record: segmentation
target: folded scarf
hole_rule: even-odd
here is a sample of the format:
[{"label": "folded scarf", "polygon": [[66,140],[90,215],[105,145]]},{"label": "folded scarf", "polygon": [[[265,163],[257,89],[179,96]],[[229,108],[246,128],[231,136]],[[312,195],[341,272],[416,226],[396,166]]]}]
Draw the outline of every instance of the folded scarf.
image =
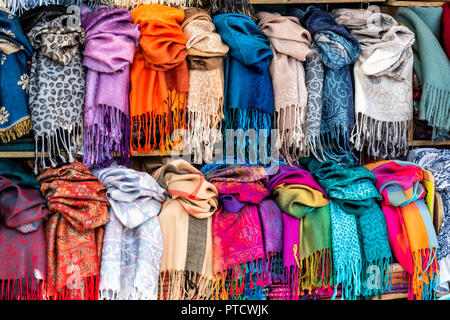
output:
[{"label": "folded scarf", "polygon": [[45,228],[47,260],[47,295],[52,299],[73,299],[98,300],[98,286],[104,229],[103,227],[109,220],[108,208],[109,204],[106,195],[106,189],[92,173],[81,163],[76,160],[72,163],[55,169],[51,168],[42,172],[37,178],[41,183],[41,193],[46,199],[49,210],[53,213],[46,223]]},{"label": "folded scarf", "polygon": [[411,7],[402,7],[397,10],[395,15],[395,19],[406,26],[415,34],[416,40],[413,45],[414,59],[414,70],[422,86],[422,94],[420,99],[419,112],[419,120],[426,120],[433,129],[432,139],[442,139],[450,132],[450,125],[450,89],[450,61],[446,55],[440,43],[441,38],[440,33],[440,21],[442,13],[442,8],[427,7],[429,8],[413,6]]},{"label": "folded scarf", "polygon": [[422,170],[417,166],[409,162],[405,162],[397,161],[381,161],[366,165],[376,176],[376,186],[382,197],[382,209],[385,216],[390,244],[394,255],[410,276],[410,283],[409,298],[424,299],[433,299],[439,271],[437,259],[437,252],[438,244],[430,213],[424,199],[425,190],[421,182],[423,178]]},{"label": "folded scarf", "polygon": [[281,146],[281,156],[289,163],[295,163],[300,156],[308,155],[306,144],[306,116],[307,98],[308,94],[305,83],[305,72],[302,63],[312,52],[309,47],[311,42],[311,37],[308,31],[301,26],[297,17],[292,17],[282,16],[278,13],[271,13],[262,11],[256,14],[259,20],[258,26],[261,31],[269,40],[274,53],[274,57],[270,64],[270,71],[273,87],[275,106],[275,128],[279,130],[279,138]]},{"label": "folded scarf", "polygon": [[442,28],[443,26],[442,33],[442,37],[445,50],[448,57],[450,60],[450,3],[446,2],[443,6],[442,19]]},{"label": "folded scarf", "polygon": [[130,65],[133,61],[135,51],[140,35],[138,26],[133,24],[133,20],[129,12],[124,9],[112,9],[103,5],[90,12],[89,7],[83,6],[81,19],[83,27],[86,33],[83,65],[88,69],[86,75],[86,95],[84,111],[84,148],[83,163],[89,167],[97,166],[101,168],[109,166],[112,160],[111,151],[120,152],[119,164],[129,165],[130,161],[130,120],[129,115]]},{"label": "folded scarf", "polygon": [[137,300],[135,299],[156,300],[158,296],[158,282],[163,249],[163,239],[158,217],[162,204],[166,198],[166,192],[149,174],[113,164],[112,167],[93,172],[107,188],[107,197],[111,205],[110,212],[110,220],[105,228],[101,261],[99,292],[99,299]]},{"label": "folded scarf", "polygon": [[315,159],[304,158],[301,162],[306,165],[330,199],[331,226],[332,232],[332,244],[335,290],[333,298],[337,295],[338,285],[342,285],[342,299],[355,299],[360,295],[364,297],[371,297],[389,290],[390,283],[389,278],[390,274],[389,265],[392,260],[384,216],[376,201],[381,198],[374,185],[375,175],[364,167],[353,167],[349,164],[340,165],[332,161],[320,162]]},{"label": "folded scarf", "polygon": [[[189,87],[186,44],[187,39],[182,30],[180,25],[185,16],[183,10],[173,8],[158,4],[141,5],[131,12],[135,24],[139,25],[141,34],[138,47],[135,54],[131,70],[130,114],[132,122],[131,129],[131,149],[140,153],[153,151],[158,146],[161,153],[169,151],[181,141],[179,129],[185,129],[185,113],[186,97]],[[156,135],[158,129],[159,135],[159,142]]]},{"label": "folded scarf", "polygon": [[184,143],[187,153],[194,153],[194,163],[211,162],[213,157],[214,144],[222,140],[221,131],[221,123],[223,116],[224,72],[223,73],[224,59],[228,51],[228,46],[223,43],[220,37],[215,31],[215,27],[210,16],[205,10],[198,8],[187,8],[185,12],[185,18],[182,24],[182,28],[188,40],[186,46],[188,51],[189,77],[189,91],[187,103],[188,119],[187,123],[188,131]]},{"label": "folded scarf", "polygon": [[283,264],[285,273],[284,283],[288,283],[291,288],[291,299],[298,299],[301,291],[306,290],[311,292],[317,288],[327,288],[333,285],[332,260],[331,248],[332,244],[331,235],[331,225],[329,203],[325,193],[309,172],[300,167],[293,167],[285,165],[281,165],[277,174],[271,177],[268,186],[275,200],[283,212],[284,232]]},{"label": "folded scarf", "polygon": [[0,163],[0,300],[7,299],[24,299],[28,300],[43,299],[44,291],[43,285],[46,277],[46,259],[44,229],[43,223],[49,214],[46,203],[39,190],[40,186],[34,175],[25,171],[15,161],[3,159]]},{"label": "folded scarf", "polygon": [[29,133],[32,128],[31,118],[28,109],[28,101],[27,96],[29,81],[29,75],[27,63],[31,59],[32,53],[32,48],[28,40],[25,36],[20,26],[19,19],[10,12],[0,8],[0,20],[2,27],[0,30],[0,127],[0,135],[1,143],[6,143],[19,138]]},{"label": "folded scarf", "polygon": [[[257,143],[252,143],[252,148],[248,148],[249,159],[256,159],[257,147],[259,143],[260,129],[268,136],[268,132],[272,127],[272,118],[274,110],[273,89],[269,69],[269,64],[273,54],[268,41],[258,28],[255,22],[244,14],[220,14],[213,17],[213,21],[222,40],[228,45],[230,50],[225,63],[224,123],[224,133],[228,133],[229,129],[235,130],[242,129],[244,134],[255,132]],[[225,148],[233,150],[236,144],[238,150],[245,150],[246,144],[243,136],[239,137],[243,133],[238,131],[238,140],[243,139],[234,145],[234,137],[225,143]]]},{"label": "folded scarf", "polygon": [[212,228],[213,215],[217,208],[217,189],[210,183],[206,181],[202,173],[184,160],[175,160],[154,171],[153,176],[168,193],[169,198],[164,204],[159,215],[159,220],[163,236],[164,246],[159,279],[159,299],[170,300],[177,300],[208,299],[212,298],[214,288],[213,275],[213,251]]},{"label": "folded scarf", "polygon": [[78,152],[82,145],[82,126],[83,120],[82,115],[85,93],[85,73],[83,68],[80,48],[84,40],[84,33],[78,16],[74,14],[64,14],[50,20],[41,19],[36,22],[27,35],[35,51],[32,60],[30,79],[29,105],[35,140],[35,174],[38,174],[38,151],[41,151],[41,165],[44,169],[48,168],[43,154],[47,151],[52,168],[67,161],[60,151],[60,144],[67,155],[70,163],[74,161],[72,154]]},{"label": "folded scarf", "polygon": [[[364,21],[367,14],[358,10],[350,9],[339,9],[334,12],[336,20],[348,26],[351,30],[352,35],[358,40],[361,46],[361,53],[354,67],[356,124],[353,130],[351,140],[356,150],[362,151],[366,142],[368,155],[375,159],[390,157],[394,158],[405,156],[408,151],[408,135],[409,123],[413,115],[412,84],[413,62],[413,55],[410,47],[414,42],[414,34],[406,26],[401,26],[389,15],[382,13],[375,13],[371,15]],[[342,16],[348,11],[354,12],[352,16],[348,15]],[[362,17],[354,17],[359,14]]]}]

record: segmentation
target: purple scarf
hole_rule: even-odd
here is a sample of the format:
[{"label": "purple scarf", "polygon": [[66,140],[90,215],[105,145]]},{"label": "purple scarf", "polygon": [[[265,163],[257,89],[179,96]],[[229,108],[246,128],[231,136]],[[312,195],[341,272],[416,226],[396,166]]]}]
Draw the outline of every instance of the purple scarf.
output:
[{"label": "purple scarf", "polygon": [[112,9],[103,5],[92,11],[85,5],[82,10],[81,20],[86,33],[83,65],[88,68],[86,76],[86,93],[84,115],[84,152],[83,163],[89,167],[108,167],[112,160],[111,151],[120,152],[119,164],[130,165],[130,124],[129,111],[130,65],[133,61],[135,48],[138,44],[140,34],[138,26],[133,24],[132,15],[125,9]]}]

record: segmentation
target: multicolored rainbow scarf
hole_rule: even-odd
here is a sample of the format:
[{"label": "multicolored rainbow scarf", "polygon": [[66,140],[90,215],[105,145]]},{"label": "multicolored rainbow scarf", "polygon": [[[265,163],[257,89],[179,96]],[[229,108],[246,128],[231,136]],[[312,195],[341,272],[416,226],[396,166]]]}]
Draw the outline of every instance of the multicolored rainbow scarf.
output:
[{"label": "multicolored rainbow scarf", "polygon": [[410,162],[394,160],[390,161],[381,161],[364,166],[376,175],[376,187],[382,196],[382,209],[386,220],[389,239],[390,244],[395,257],[408,273],[410,277],[409,299],[434,299],[434,291],[438,282],[439,268],[437,257],[438,244],[430,213],[424,198],[426,193],[423,183],[424,175],[420,167]]}]

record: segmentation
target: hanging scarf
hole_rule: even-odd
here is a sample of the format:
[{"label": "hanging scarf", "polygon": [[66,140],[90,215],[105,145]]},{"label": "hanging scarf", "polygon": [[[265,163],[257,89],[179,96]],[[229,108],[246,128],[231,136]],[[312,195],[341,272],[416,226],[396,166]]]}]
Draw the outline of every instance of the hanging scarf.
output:
[{"label": "hanging scarf", "polygon": [[46,199],[49,210],[53,213],[46,223],[45,227],[47,259],[47,295],[52,299],[75,299],[98,300],[98,287],[101,255],[104,230],[103,226],[109,221],[108,202],[105,193],[106,189],[90,171],[81,163],[76,160],[72,163],[55,169],[51,168],[42,172],[37,178],[41,183],[41,192]]},{"label": "hanging scarf", "polygon": [[257,16],[259,20],[258,26],[261,31],[269,40],[274,53],[274,57],[270,64],[270,71],[273,87],[275,106],[275,127],[279,130],[281,149],[281,156],[289,163],[295,163],[299,157],[308,155],[306,144],[306,114],[307,98],[308,94],[305,83],[305,72],[302,63],[312,52],[309,47],[311,42],[311,37],[308,31],[301,26],[297,17],[290,17],[282,16],[278,13],[258,12]]},{"label": "hanging scarf", "polygon": [[[264,129],[266,133],[272,128],[272,118],[274,110],[273,89],[269,69],[269,64],[273,54],[268,41],[255,24],[250,18],[241,14],[220,14],[213,17],[213,21],[223,41],[229,46],[230,50],[225,63],[224,123],[224,132],[227,133],[227,129],[242,129],[244,133],[251,129],[255,130],[258,143],[253,144],[253,150],[249,150],[249,158],[256,154],[259,141],[259,129]],[[237,149],[245,148],[245,141],[237,145]]]},{"label": "hanging scarf", "polygon": [[[410,46],[414,43],[414,33],[404,26],[400,26],[391,16],[381,13],[375,13],[371,15],[364,22],[365,13],[358,10],[348,9],[341,9],[334,12],[337,21],[348,26],[351,30],[352,35],[361,43],[361,54],[354,67],[356,124],[353,131],[351,140],[356,150],[362,151],[366,142],[368,146],[368,155],[374,159],[405,156],[408,150],[408,133],[409,123],[413,116],[412,91],[413,56]],[[354,12],[354,16],[342,16],[348,11]],[[362,15],[362,17],[355,17],[355,15]]]},{"label": "hanging scarf", "polygon": [[329,204],[325,193],[309,172],[300,167],[293,167],[285,165],[281,165],[277,174],[271,177],[268,186],[275,200],[283,212],[284,230],[284,240],[283,261],[285,277],[284,283],[288,283],[292,293],[291,298],[298,299],[301,290],[311,291],[316,288],[327,288],[333,284],[331,245],[331,226]]},{"label": "hanging scarf", "polygon": [[22,31],[17,17],[10,12],[0,8],[0,21],[1,23],[0,34],[0,135],[1,143],[6,143],[19,138],[29,133],[32,129],[32,125],[28,108],[28,101],[27,96],[29,80],[29,75],[27,61],[31,60],[32,52],[32,47]]},{"label": "hanging scarf", "polygon": [[315,177],[330,199],[330,204],[335,291],[333,298],[336,297],[338,285],[342,283],[342,299],[355,299],[360,295],[364,297],[380,296],[384,291],[389,290],[390,281],[389,277],[390,273],[389,266],[392,260],[384,216],[376,201],[381,198],[374,185],[375,175],[363,167],[354,167],[350,164],[340,165],[332,161],[321,162],[310,158],[301,161]]},{"label": "hanging scarf", "polygon": [[175,160],[154,171],[153,176],[167,192],[170,198],[164,204],[159,215],[159,220],[163,236],[164,246],[159,279],[159,299],[168,300],[174,300],[211,299],[213,292],[213,262],[212,217],[217,208],[217,191],[213,184],[206,181],[202,173],[184,160]]},{"label": "hanging scarf", "polygon": [[92,11],[85,5],[82,10],[82,24],[86,34],[83,65],[88,69],[86,76],[86,97],[84,111],[84,149],[83,162],[87,167],[97,166],[101,168],[109,166],[112,160],[111,151],[120,152],[119,164],[129,165],[130,161],[130,121],[129,117],[130,65],[133,61],[135,48],[138,44],[139,34],[138,26],[134,25],[130,13],[123,9],[113,9],[103,6]]},{"label": "hanging scarf", "polygon": [[99,292],[99,299],[137,300],[135,299],[156,300],[158,296],[158,283],[163,247],[163,239],[158,218],[161,207],[166,198],[166,193],[149,174],[113,164],[112,167],[93,172],[107,188],[107,197],[111,205],[110,214],[110,220],[105,228],[101,261]]},{"label": "hanging scarf", "polygon": [[405,162],[397,161],[381,161],[366,165],[376,176],[376,186],[383,198],[382,207],[386,220],[390,245],[397,260],[410,275],[410,282],[409,299],[433,299],[439,270],[436,253],[438,244],[430,213],[424,199],[425,195],[425,190],[422,184],[423,176],[422,170],[417,166],[409,162]]},{"label": "hanging scarf", "polygon": [[38,20],[28,33],[28,37],[35,50],[32,61],[30,77],[30,85],[29,104],[35,140],[35,174],[38,174],[38,151],[42,151],[40,163],[44,169],[48,168],[43,153],[48,152],[49,160],[53,168],[59,163],[65,163],[67,159],[61,154],[60,145],[67,155],[70,163],[74,161],[72,154],[78,151],[82,144],[82,114],[85,92],[85,79],[80,48],[84,40],[84,32],[80,23],[79,16],[66,14],[59,16],[51,20]]},{"label": "hanging scarf", "polygon": [[[140,153],[153,151],[155,147],[159,147],[161,153],[171,150],[175,145],[181,141],[178,130],[185,129],[185,111],[186,97],[189,87],[186,44],[187,39],[182,30],[180,25],[184,18],[184,11],[158,4],[140,6],[130,12],[135,24],[139,24],[141,35],[139,42],[139,46],[136,50],[131,70],[130,114],[132,119],[131,134],[131,149]],[[159,135],[159,142],[156,135],[158,129]]]},{"label": "hanging scarf", "polygon": [[223,114],[224,72],[223,74],[224,60],[229,48],[222,41],[220,37],[215,31],[215,27],[209,15],[205,10],[197,8],[190,8],[185,10],[185,18],[182,24],[182,28],[188,40],[186,46],[188,51],[189,77],[189,93],[187,102],[188,122],[187,120],[188,134],[184,144],[187,153],[194,153],[194,163],[211,162],[213,156],[214,144],[222,140],[221,132],[221,123]]},{"label": "hanging scarf", "polygon": [[419,108],[419,120],[426,120],[433,129],[432,140],[441,139],[448,135],[450,128],[450,92],[450,61],[446,55],[440,43],[440,21],[442,13],[442,8],[435,8],[431,7],[425,8],[414,6],[406,8],[402,7],[397,10],[394,18],[399,22],[403,24],[415,34],[416,40],[413,45],[414,59],[414,70],[422,86],[422,93]]},{"label": "hanging scarf", "polygon": [[117,8],[134,9],[140,5],[157,4],[170,6],[175,7],[187,7],[185,6],[191,7],[195,6],[196,7],[201,6],[205,4],[205,0],[201,1],[202,0],[100,0],[100,3],[105,4],[103,5],[113,6]]},{"label": "hanging scarf", "polygon": [[446,51],[446,53],[450,61],[450,3],[446,2],[445,2],[442,9],[443,9],[442,16],[442,28],[443,26],[442,32],[442,36],[444,47]]},{"label": "hanging scarf", "polygon": [[39,191],[40,186],[33,174],[26,172],[15,161],[3,159],[0,162],[0,300],[9,299],[24,299],[28,300],[43,299],[43,285],[46,275],[46,260],[44,230],[43,223],[49,214],[45,201]]},{"label": "hanging scarf", "polygon": [[[332,159],[338,161],[346,159],[352,160],[354,156],[350,153],[349,134],[354,122],[353,84],[352,86],[351,65],[358,59],[360,52],[359,42],[351,35],[346,27],[342,25],[336,25],[331,14],[321,9],[309,6],[306,12],[297,8],[289,8],[288,14],[298,17],[303,26],[309,31],[314,40],[315,46],[312,46],[313,53],[306,63],[306,83],[309,95],[313,96],[308,100],[307,111],[307,128],[308,142],[313,155],[317,155],[319,160]],[[320,126],[316,123],[320,120]]]}]

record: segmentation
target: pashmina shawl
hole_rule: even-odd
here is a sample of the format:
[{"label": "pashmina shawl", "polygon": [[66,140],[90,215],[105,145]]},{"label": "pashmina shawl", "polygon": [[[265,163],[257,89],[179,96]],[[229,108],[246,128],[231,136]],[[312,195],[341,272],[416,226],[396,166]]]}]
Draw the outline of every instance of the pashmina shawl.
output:
[{"label": "pashmina shawl", "polygon": [[413,6],[411,7],[402,7],[397,10],[395,16],[396,20],[403,24],[415,34],[416,40],[412,46],[414,54],[414,70],[422,87],[422,94],[420,99],[419,112],[419,119],[427,121],[429,125],[433,128],[432,139],[442,139],[449,133],[450,129],[450,93],[450,61],[446,55],[440,43],[441,38],[440,21],[442,13],[442,8],[426,7],[428,8]]},{"label": "pashmina shawl", "polygon": [[350,164],[339,164],[333,161],[319,162],[317,159],[305,159],[301,161],[315,177],[330,199],[330,203],[335,291],[333,298],[337,295],[338,284],[342,284],[342,299],[355,299],[359,296],[368,297],[381,294],[390,288],[390,272],[389,268],[392,258],[384,216],[376,201],[381,198],[374,185],[375,175],[364,167],[354,167]]},{"label": "pashmina shawl", "polygon": [[51,168],[42,172],[37,178],[41,183],[41,193],[46,199],[49,210],[53,213],[46,223],[45,228],[47,260],[47,294],[50,299],[61,299],[66,300],[73,299],[98,300],[98,286],[104,229],[103,226],[109,221],[108,202],[106,195],[106,189],[92,173],[81,163],[76,160],[74,162],[55,169]]},{"label": "pashmina shawl", "polygon": [[85,93],[85,74],[82,63],[82,56],[80,48],[84,41],[84,32],[78,15],[72,14],[65,14],[49,20],[38,20],[27,34],[35,51],[32,59],[29,90],[29,104],[35,140],[35,174],[38,174],[38,151],[42,151],[40,163],[43,169],[47,168],[44,152],[48,152],[49,160],[52,167],[56,167],[59,163],[65,163],[66,159],[60,150],[60,146],[67,155],[70,163],[74,161],[72,154],[78,152],[82,145],[82,139],[83,109]]},{"label": "pashmina shawl", "polygon": [[270,71],[273,87],[275,107],[275,126],[279,131],[279,138],[281,146],[281,156],[289,163],[295,163],[300,156],[308,155],[306,144],[306,116],[307,98],[308,94],[305,83],[305,72],[302,63],[312,52],[309,47],[311,42],[311,37],[308,31],[301,26],[297,17],[292,17],[282,16],[278,13],[258,12],[257,16],[259,19],[258,26],[261,31],[269,40],[274,53],[274,57],[270,64]]},{"label": "pashmina shawl", "polygon": [[381,161],[364,166],[376,175],[376,186],[382,197],[382,207],[386,220],[389,240],[393,253],[397,260],[409,274],[410,283],[409,298],[422,300],[434,299],[434,291],[437,284],[439,269],[437,257],[438,242],[429,210],[425,202],[425,189],[422,184],[423,176],[422,170],[416,165],[410,162],[394,161]]},{"label": "pashmina shawl", "polygon": [[183,144],[187,153],[194,153],[194,163],[211,162],[213,157],[214,145],[222,139],[221,132],[221,123],[223,116],[224,72],[223,73],[224,59],[229,49],[215,31],[215,27],[210,16],[205,10],[198,8],[187,8],[185,12],[185,18],[182,24],[182,28],[188,40],[186,45],[188,54],[189,74],[189,91],[187,105],[188,119],[187,123],[188,131]]},{"label": "pashmina shawl", "polygon": [[82,10],[81,22],[86,33],[83,64],[87,68],[86,79],[86,95],[84,111],[84,149],[83,162],[87,167],[97,166],[101,168],[109,166],[112,160],[111,151],[120,153],[119,164],[129,165],[130,161],[130,122],[129,113],[130,65],[133,61],[135,51],[139,38],[139,27],[133,24],[133,20],[130,13],[124,9],[112,9],[106,6],[102,6],[91,11],[85,5]]},{"label": "pashmina shawl", "polygon": [[213,248],[212,227],[213,215],[216,211],[218,204],[217,198],[218,193],[214,185],[206,181],[204,175],[194,167],[185,161],[180,159],[168,163],[154,172],[153,176],[167,192],[169,197],[163,206],[159,215],[159,220],[163,237],[164,246],[159,279],[159,299],[173,300],[212,299],[214,286],[213,277]]},{"label": "pashmina shawl", "polygon": [[32,53],[32,48],[28,40],[22,30],[18,18],[10,12],[0,8],[0,21],[1,25],[0,32],[0,135],[1,143],[7,143],[12,140],[15,140],[31,132],[32,124],[28,108],[28,101],[27,96],[29,80],[29,75],[27,63],[31,59]]},{"label": "pashmina shawl", "polygon": [[284,231],[283,263],[285,276],[284,283],[288,283],[293,299],[298,299],[300,291],[305,290],[311,291],[316,288],[326,288],[333,285],[331,242],[331,220],[328,200],[325,193],[309,172],[300,167],[293,167],[285,165],[281,165],[277,174],[271,177],[268,186],[273,196],[283,213]]},{"label": "pashmina shawl", "polygon": [[446,2],[443,6],[442,19],[442,38],[445,50],[448,57],[450,60],[450,3]]},{"label": "pashmina shawl", "polygon": [[[139,24],[141,35],[139,41],[139,46],[136,50],[130,76],[131,82],[130,100],[131,132],[131,149],[140,153],[153,151],[158,146],[161,152],[169,151],[177,144],[181,142],[178,130],[185,129],[185,114],[186,96],[189,88],[188,69],[186,58],[187,54],[186,45],[187,39],[180,26],[185,16],[183,10],[157,4],[141,5],[130,12],[135,24]],[[159,140],[156,135],[158,128]],[[135,142],[137,138],[137,146]]]},{"label": "pashmina shawl", "polygon": [[39,190],[40,186],[33,174],[25,171],[15,161],[3,159],[0,163],[0,300],[7,299],[24,299],[28,300],[43,299],[43,286],[46,276],[46,259],[44,229],[43,223],[49,214],[46,203]]},{"label": "pashmina shawl", "polygon": [[135,299],[156,300],[158,296],[158,282],[163,249],[163,239],[158,217],[162,204],[166,198],[166,191],[147,173],[141,172],[121,166],[117,166],[113,163],[112,167],[99,170],[94,173],[107,189],[106,195],[111,205],[110,212],[110,220],[105,228],[101,261],[99,292],[99,299],[137,300]]}]

